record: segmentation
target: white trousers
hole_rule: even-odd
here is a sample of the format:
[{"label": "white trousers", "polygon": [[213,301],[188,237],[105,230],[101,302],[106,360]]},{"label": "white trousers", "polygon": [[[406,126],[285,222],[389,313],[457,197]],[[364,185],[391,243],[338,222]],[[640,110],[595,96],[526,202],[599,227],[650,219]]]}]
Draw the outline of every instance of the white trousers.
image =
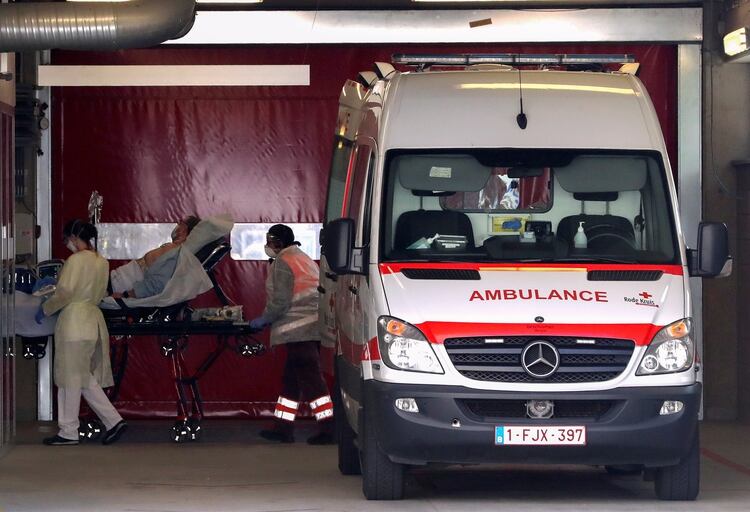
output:
[{"label": "white trousers", "polygon": [[109,430],[122,420],[121,416],[113,406],[95,378],[91,376],[87,388],[58,388],[58,416],[59,436],[67,439],[78,440],[79,417],[81,396],[83,396],[88,404],[104,424],[105,428]]}]

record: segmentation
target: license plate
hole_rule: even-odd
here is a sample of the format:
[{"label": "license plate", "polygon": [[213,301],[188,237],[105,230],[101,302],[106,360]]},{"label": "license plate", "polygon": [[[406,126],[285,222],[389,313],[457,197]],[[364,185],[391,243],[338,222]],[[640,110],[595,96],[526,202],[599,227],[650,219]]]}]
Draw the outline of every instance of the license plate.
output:
[{"label": "license plate", "polygon": [[586,445],[586,426],[495,426],[495,445]]}]

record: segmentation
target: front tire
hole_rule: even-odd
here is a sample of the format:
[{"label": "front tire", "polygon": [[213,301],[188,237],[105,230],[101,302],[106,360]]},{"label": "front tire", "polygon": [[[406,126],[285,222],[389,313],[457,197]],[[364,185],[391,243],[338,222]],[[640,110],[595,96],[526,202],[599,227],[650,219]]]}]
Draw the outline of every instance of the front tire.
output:
[{"label": "front tire", "polygon": [[366,406],[361,416],[363,420],[359,426],[360,434],[360,443],[362,459],[363,493],[368,500],[399,500],[403,498],[405,465],[392,462],[384,452],[378,447],[376,425],[373,412],[369,412]]},{"label": "front tire", "polygon": [[690,449],[688,453],[680,463],[674,466],[660,468],[656,471],[655,478],[655,490],[658,498],[662,500],[670,500],[691,501],[696,499],[699,493],[700,485],[700,446],[698,433],[696,428],[696,433]]}]

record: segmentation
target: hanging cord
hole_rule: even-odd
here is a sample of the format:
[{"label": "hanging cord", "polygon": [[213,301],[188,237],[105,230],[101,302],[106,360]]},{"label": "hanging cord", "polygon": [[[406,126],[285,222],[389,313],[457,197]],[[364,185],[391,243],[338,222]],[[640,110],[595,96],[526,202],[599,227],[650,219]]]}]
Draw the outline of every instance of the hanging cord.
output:
[{"label": "hanging cord", "polygon": [[[311,40],[312,36],[320,8],[320,0],[317,0],[315,10],[314,17],[311,25],[310,36]],[[308,52],[310,45],[310,41],[309,39],[305,46],[305,49],[303,55],[302,64],[307,63]]]}]

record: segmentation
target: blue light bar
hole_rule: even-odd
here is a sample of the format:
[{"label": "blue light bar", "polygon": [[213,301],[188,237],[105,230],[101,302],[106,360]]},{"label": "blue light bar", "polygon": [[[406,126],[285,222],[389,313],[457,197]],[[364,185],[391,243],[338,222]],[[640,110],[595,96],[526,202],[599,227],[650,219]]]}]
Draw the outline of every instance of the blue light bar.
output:
[{"label": "blue light bar", "polygon": [[623,64],[636,62],[634,56],[626,54],[485,54],[393,54],[392,63],[415,66],[466,66],[478,64],[534,65],[542,65],[546,64],[558,65],[593,64]]}]

